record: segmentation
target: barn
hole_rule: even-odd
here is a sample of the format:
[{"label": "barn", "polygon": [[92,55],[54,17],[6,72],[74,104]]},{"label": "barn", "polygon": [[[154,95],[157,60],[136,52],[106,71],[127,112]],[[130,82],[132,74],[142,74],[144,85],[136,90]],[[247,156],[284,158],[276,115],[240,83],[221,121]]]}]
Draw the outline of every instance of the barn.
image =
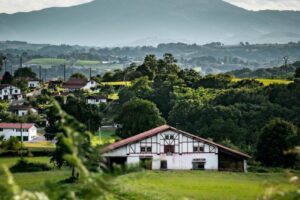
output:
[{"label": "barn", "polygon": [[167,125],[163,125],[158,127],[134,136],[117,142],[107,146],[101,150],[103,155],[106,159],[108,165],[111,167],[115,164],[123,165],[128,164],[128,165],[141,164],[146,168],[156,170],[160,169],[181,170],[211,170],[230,171],[247,172],[247,160],[251,157],[248,155],[243,153],[208,140],[194,135]]}]

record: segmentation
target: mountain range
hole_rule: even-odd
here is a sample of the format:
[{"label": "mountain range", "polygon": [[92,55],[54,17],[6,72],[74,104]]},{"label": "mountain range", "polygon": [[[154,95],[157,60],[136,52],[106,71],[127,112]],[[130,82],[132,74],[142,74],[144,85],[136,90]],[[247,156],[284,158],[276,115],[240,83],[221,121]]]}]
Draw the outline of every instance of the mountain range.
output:
[{"label": "mountain range", "polygon": [[217,41],[227,44],[235,44],[241,41],[247,41],[251,43],[281,43],[300,40],[300,12],[294,11],[251,11],[240,8],[220,0],[96,0],[92,2],[76,6],[64,8],[50,8],[42,10],[25,13],[7,14],[0,14],[0,40],[19,40],[37,43],[68,44],[78,44],[92,46],[121,46],[154,45],[164,42],[176,42],[195,43],[202,44]]}]

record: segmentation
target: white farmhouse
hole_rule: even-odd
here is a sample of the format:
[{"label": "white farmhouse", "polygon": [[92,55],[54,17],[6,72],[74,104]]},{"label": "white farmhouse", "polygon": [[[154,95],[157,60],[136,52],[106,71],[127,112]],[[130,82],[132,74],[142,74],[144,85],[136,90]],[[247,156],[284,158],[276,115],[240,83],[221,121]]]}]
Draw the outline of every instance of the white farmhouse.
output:
[{"label": "white farmhouse", "polygon": [[37,135],[37,129],[34,124],[28,123],[0,123],[0,136],[4,136],[4,140],[5,138],[6,140],[12,137],[15,137],[20,139],[21,140],[26,141],[30,141],[36,137]]},{"label": "white farmhouse", "polygon": [[20,117],[24,116],[29,114],[29,112],[33,113],[37,113],[37,110],[27,105],[12,105],[9,107],[9,111],[14,114]]},{"label": "white farmhouse", "polygon": [[213,142],[191,134],[167,125],[163,125],[132,137],[114,143],[102,149],[103,156],[106,158],[107,162],[110,167],[114,164],[130,164],[147,163],[145,168],[157,170],[159,169],[182,170],[213,170],[236,171],[247,172],[247,161],[250,157],[248,155]]},{"label": "white farmhouse", "polygon": [[86,98],[86,102],[87,104],[98,105],[102,103],[107,103],[107,97],[99,95],[95,96],[91,96]]},{"label": "white farmhouse", "polygon": [[95,81],[91,80],[82,79],[78,78],[71,78],[71,79],[67,81],[67,82],[63,84],[63,86],[67,91],[72,92],[78,90],[91,90],[91,88],[93,88],[97,86],[97,83]]},{"label": "white farmhouse", "polygon": [[21,90],[18,88],[12,85],[7,84],[3,84],[1,85],[0,86],[0,99],[3,100],[18,100],[22,99],[22,97]]}]

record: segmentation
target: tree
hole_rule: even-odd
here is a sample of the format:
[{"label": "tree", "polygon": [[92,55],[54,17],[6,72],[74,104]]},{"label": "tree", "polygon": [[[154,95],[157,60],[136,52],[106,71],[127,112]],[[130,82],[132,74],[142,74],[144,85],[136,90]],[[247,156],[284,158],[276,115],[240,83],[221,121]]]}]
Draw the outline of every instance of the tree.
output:
[{"label": "tree", "polygon": [[156,127],[160,125],[165,124],[165,120],[162,118],[160,113],[158,109],[155,104],[147,100],[135,98],[129,101],[122,106],[121,111],[116,120],[121,126],[122,127],[117,130],[117,135],[122,138],[126,138],[148,130]]},{"label": "tree", "polygon": [[80,73],[75,73],[71,75],[71,78],[82,79],[88,79],[85,77],[86,76]]},{"label": "tree", "polygon": [[5,72],[4,76],[3,74],[3,80],[2,78],[1,84],[11,84],[13,80],[13,76],[8,72]]},{"label": "tree", "polygon": [[295,80],[296,82],[300,82],[300,67],[298,67],[295,72]]},{"label": "tree", "polygon": [[37,77],[36,73],[31,70],[31,68],[27,67],[23,67],[25,68],[18,68],[14,73],[14,77],[17,78],[35,78],[33,79],[37,78]]},{"label": "tree", "polygon": [[[53,101],[53,110],[55,110],[57,114],[61,117],[58,123],[60,132],[55,139],[57,139],[56,148],[52,156],[51,161],[59,168],[65,165],[72,166],[72,178],[76,178],[78,177],[75,172],[75,168],[79,162],[84,165],[90,170],[93,171],[100,170],[100,161],[98,158],[98,154],[96,150],[92,148],[91,141],[91,133],[86,130],[85,126],[81,124],[74,118],[66,113],[62,110],[57,102]],[[76,156],[77,158],[73,157],[71,156]],[[69,156],[65,155],[69,154]],[[75,159],[81,159],[79,160]]]},{"label": "tree", "polygon": [[294,165],[295,157],[291,154],[286,154],[287,151],[292,150],[296,146],[297,140],[296,141],[297,135],[297,127],[292,124],[292,123],[285,121],[281,119],[272,120],[262,128],[261,133],[258,139],[256,157],[257,155],[257,160],[261,162],[264,166],[280,167],[284,166],[285,167],[290,167]]}]

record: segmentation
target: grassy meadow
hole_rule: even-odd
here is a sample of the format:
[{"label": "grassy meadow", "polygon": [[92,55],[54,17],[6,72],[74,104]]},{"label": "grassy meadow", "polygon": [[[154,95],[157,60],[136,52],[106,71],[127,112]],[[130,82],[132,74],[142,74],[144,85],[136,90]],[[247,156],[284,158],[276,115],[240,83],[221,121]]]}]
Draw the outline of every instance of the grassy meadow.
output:
[{"label": "grassy meadow", "polygon": [[[260,82],[265,86],[268,86],[272,84],[289,84],[293,82],[293,81],[288,80],[276,79],[268,79],[256,78],[258,79],[254,79]],[[232,82],[238,82],[242,80],[241,78],[234,78],[233,77]]]},{"label": "grassy meadow", "polygon": [[133,173],[119,177],[116,182],[118,183],[123,191],[128,191],[139,196],[143,194],[149,197],[148,200],[161,199],[171,200],[176,199],[185,199],[218,200],[247,199],[251,200],[256,199],[265,193],[266,190],[271,187],[279,188],[283,190],[295,189],[290,185],[288,183],[288,179],[284,173],[263,173],[259,174],[255,173],[238,173],[220,172],[198,171],[149,171],[145,172]]},{"label": "grassy meadow", "polygon": [[38,59],[33,59],[27,62],[26,64],[30,64],[45,65],[54,65],[67,64],[68,62],[68,61],[64,59],[52,58],[36,58]]},{"label": "grassy meadow", "polygon": [[[285,173],[234,173],[224,172],[202,171],[144,171],[131,173],[117,177],[113,182],[122,193],[130,193],[133,199],[157,200],[163,199],[167,200],[188,199],[211,199],[216,200],[251,199],[256,199],[265,193],[268,188],[279,188],[283,190],[293,189],[294,186],[288,184],[288,179]],[[54,169],[46,172],[22,173],[17,173],[13,174],[16,182],[23,188],[29,190],[46,190],[45,182],[57,183],[69,177],[71,172],[67,169],[58,170]],[[19,158],[0,158],[0,163],[12,166]],[[32,162],[36,162],[49,163],[49,157],[40,157],[36,158],[25,158]],[[0,169],[0,183],[6,183],[6,178]]]}]

